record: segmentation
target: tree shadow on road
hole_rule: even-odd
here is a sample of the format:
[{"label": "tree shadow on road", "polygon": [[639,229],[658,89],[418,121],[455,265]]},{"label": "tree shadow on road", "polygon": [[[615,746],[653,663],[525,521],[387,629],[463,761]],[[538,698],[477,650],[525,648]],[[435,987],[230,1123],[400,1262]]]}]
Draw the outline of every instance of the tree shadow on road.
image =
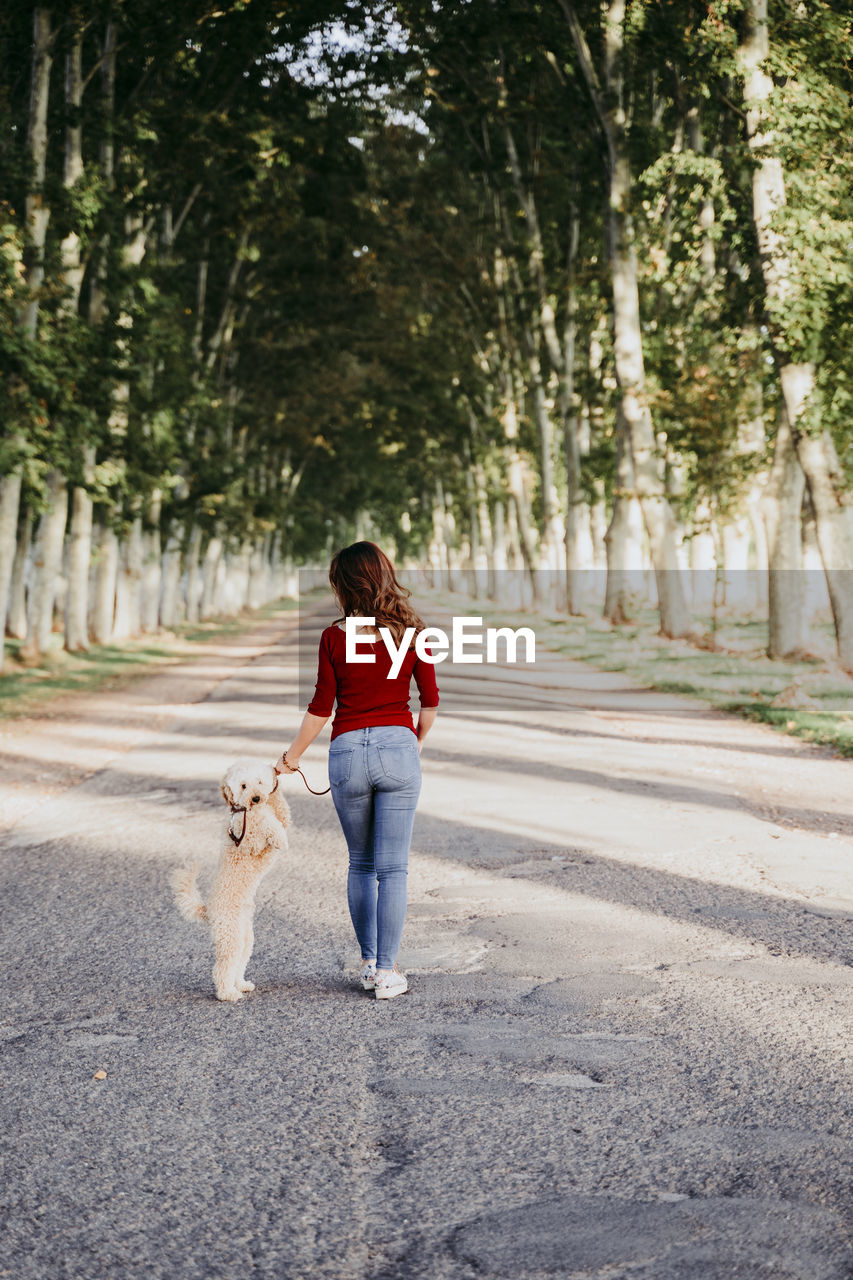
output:
[{"label": "tree shadow on road", "polygon": [[[576,728],[538,723],[536,728],[539,733],[558,738],[580,739],[599,739],[616,743],[632,742],[668,748],[685,747],[707,749],[736,753],[742,752],[761,756],[798,757],[810,759],[827,758],[838,758],[829,750],[790,737],[783,745],[747,743],[736,741],[734,734],[730,741],[716,741],[705,738],[698,744],[695,738],[655,737],[646,734],[623,732],[606,732],[588,727]],[[507,721],[506,707],[492,718],[464,709],[464,724],[481,724],[493,727]],[[725,723],[730,719],[720,713],[711,716],[717,723]],[[460,715],[459,704],[462,700],[456,699],[453,716]],[[520,721],[525,717],[526,708],[518,707]],[[472,706],[482,707],[481,701],[472,701]],[[588,708],[577,706],[574,710],[584,711]]]},{"label": "tree shadow on road", "polygon": [[[418,814],[415,833],[418,848],[433,857],[446,858],[490,876],[520,880],[572,896],[579,895],[669,919],[693,927],[706,928],[766,947],[772,955],[807,958],[844,966],[853,965],[853,940],[848,911],[827,909],[818,914],[803,902],[644,866],[626,860],[604,856],[576,846],[505,834],[462,822]],[[572,907],[566,902],[566,922],[570,927]],[[553,870],[544,870],[542,863],[553,858]],[[481,853],[491,843],[491,854]],[[475,851],[466,858],[466,848]],[[524,862],[532,864],[526,872]]]}]

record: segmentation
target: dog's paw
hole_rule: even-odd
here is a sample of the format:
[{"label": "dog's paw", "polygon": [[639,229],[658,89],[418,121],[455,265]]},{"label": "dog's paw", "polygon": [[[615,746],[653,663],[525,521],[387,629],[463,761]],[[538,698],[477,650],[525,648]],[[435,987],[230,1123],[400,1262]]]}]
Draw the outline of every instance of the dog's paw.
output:
[{"label": "dog's paw", "polygon": [[247,993],[255,990],[255,983],[244,979],[237,982],[237,988],[242,992]]},{"label": "dog's paw", "polygon": [[243,992],[235,987],[228,990],[217,990],[216,997],[219,1001],[235,1003],[243,998]]}]

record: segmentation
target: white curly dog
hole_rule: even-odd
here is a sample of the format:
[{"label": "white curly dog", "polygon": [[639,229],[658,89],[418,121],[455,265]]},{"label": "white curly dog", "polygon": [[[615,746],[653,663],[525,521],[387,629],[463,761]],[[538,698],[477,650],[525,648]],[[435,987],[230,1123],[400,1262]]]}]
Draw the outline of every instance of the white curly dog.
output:
[{"label": "white curly dog", "polygon": [[217,999],[234,1003],[255,988],[245,977],[245,969],[252,952],[254,942],[253,921],[257,888],[277,857],[287,849],[286,827],[290,824],[290,810],[279,787],[279,776],[270,765],[240,759],[229,768],[221,783],[221,792],[231,811],[223,838],[222,852],[215,880],[207,904],[203,901],[196,883],[199,869],[197,864],[173,871],[171,881],[178,910],[190,921],[206,921],[211,929],[215,955],[213,975]]}]

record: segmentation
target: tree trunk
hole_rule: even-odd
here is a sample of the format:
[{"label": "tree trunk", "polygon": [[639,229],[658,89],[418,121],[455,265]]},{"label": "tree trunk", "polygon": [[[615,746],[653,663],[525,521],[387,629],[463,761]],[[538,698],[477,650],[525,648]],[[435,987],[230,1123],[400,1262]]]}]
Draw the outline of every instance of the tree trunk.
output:
[{"label": "tree trunk", "polygon": [[700,498],[694,508],[689,539],[689,561],[691,592],[691,605],[694,611],[708,613],[713,612],[718,574],[717,547],[717,531],[712,502],[706,498]]},{"label": "tree trunk", "polygon": [[[126,536],[121,542],[115,592],[115,610],[112,635],[114,640],[128,639],[139,634],[141,627],[141,584],[144,562],[141,514],[137,513]],[[124,303],[116,319],[116,380],[112,386],[111,406],[107,424],[108,433],[120,450],[130,428],[130,388],[129,373],[132,351],[133,317]],[[141,214],[127,212],[124,221],[124,239],[121,252],[122,264],[127,272],[140,265],[146,253],[148,233]]]},{"label": "tree trunk", "polygon": [[98,543],[91,635],[97,644],[109,644],[113,638],[119,553],[119,545],[117,536],[113,528],[108,525],[103,527]]},{"label": "tree trunk", "polygon": [[539,354],[534,348],[535,339],[532,339],[529,359],[530,379],[532,384],[534,417],[537,424],[539,439],[539,466],[541,517],[541,531],[538,560],[539,568],[547,571],[552,583],[556,581],[556,573],[565,566],[562,551],[565,545],[565,522],[561,514],[556,484],[554,463],[555,431],[548,405]]},{"label": "tree trunk", "polygon": [[[66,647],[70,649],[86,648],[87,642],[87,601],[89,540],[91,529],[91,504],[85,491],[78,488],[74,491],[72,502],[71,540],[68,559],[68,577],[73,579],[73,583],[66,582],[65,619],[72,615],[73,636],[68,637],[66,624]],[[83,176],[82,135],[80,119],[83,91],[82,62],[82,32],[75,30],[65,61],[65,135],[63,185],[66,193],[71,192]],[[76,316],[83,276],[81,261],[81,239],[73,224],[63,237],[60,247],[61,273],[63,289],[59,304],[60,315],[69,318]]]},{"label": "tree trunk", "polygon": [[237,601],[236,613],[240,613],[248,608],[251,571],[252,544],[247,540],[242,543],[236,565]]},{"label": "tree trunk", "polygon": [[[66,117],[63,183],[66,192],[70,192],[83,176],[82,132],[80,117],[83,93],[82,58],[82,32],[78,30],[74,34],[71,45],[66,56],[65,79],[65,95]],[[60,307],[68,315],[76,314],[78,305],[84,270],[81,264],[81,240],[77,231],[72,225],[63,238],[60,248],[63,281],[66,292]]]},{"label": "tree trunk", "polygon": [[54,36],[49,9],[39,6],[34,11],[31,87],[28,127],[27,147],[32,170],[32,183],[26,198],[25,209],[28,255],[28,275],[29,297],[23,317],[23,327],[28,337],[35,338],[40,302],[39,292],[44,281],[45,269],[44,253],[50,209],[44,199],[48,138],[47,120],[53,44]]},{"label": "tree trunk", "polygon": [[492,522],[489,507],[485,474],[481,463],[476,462],[471,465],[470,476],[472,491],[472,537],[475,580],[477,597],[493,598],[495,593],[494,576],[495,572]]},{"label": "tree trunk", "polygon": [[450,577],[447,542],[445,536],[444,522],[445,512],[443,487],[437,479],[432,501],[432,537],[429,549],[429,561],[432,573],[431,584],[435,589],[447,589],[450,585]]},{"label": "tree trunk", "polygon": [[511,510],[515,523],[515,537],[510,540],[518,555],[532,586],[534,598],[538,600],[539,585],[536,574],[537,553],[533,523],[530,516],[530,502],[525,477],[524,461],[518,450],[514,449],[509,453],[507,482],[512,503]]},{"label": "tree trunk", "polygon": [[20,470],[16,470],[12,473],[0,479],[0,671],[2,667],[7,622],[11,611],[10,593],[16,556],[16,545],[22,476]]},{"label": "tree trunk", "polygon": [[452,591],[459,591],[463,587],[458,546],[457,528],[455,515],[452,504],[449,500],[443,486],[439,483],[441,506],[442,530],[443,543],[446,549],[448,588]]},{"label": "tree trunk", "polygon": [[[804,473],[814,514],[816,533],[834,620],[839,661],[844,670],[853,674],[853,513],[850,493],[831,435],[825,430],[815,437],[802,430],[793,430],[798,460]],[[785,406],[790,420],[797,421],[813,384],[813,367],[801,378],[804,366],[788,365],[780,369]]]},{"label": "tree trunk", "polygon": [[643,554],[641,542],[642,532],[642,518],[638,508],[634,490],[634,471],[629,439],[623,429],[620,414],[619,431],[617,443],[616,481],[614,489],[612,516],[605,535],[607,570],[605,598],[603,614],[614,624],[623,624],[633,616],[641,588]]},{"label": "tree trunk", "polygon": [[[34,9],[30,89],[27,129],[27,151],[30,164],[31,180],[25,203],[25,214],[28,299],[19,320],[24,335],[32,341],[36,336],[41,287],[44,281],[45,244],[50,211],[44,196],[48,142],[47,120],[54,35],[49,8],[38,6]],[[16,464],[11,473],[0,479],[0,670],[2,666],[11,577],[15,555],[22,478],[20,467]]]},{"label": "tree trunk", "polygon": [[[114,168],[115,158],[113,136],[113,119],[115,112],[115,96],[117,33],[115,22],[108,22],[105,27],[100,70],[101,92],[101,108],[106,126],[103,130],[99,148],[99,160],[102,179],[107,190],[112,190],[114,183]],[[106,256],[110,237],[106,233],[101,240],[89,283],[89,323],[96,328],[104,322],[106,306]]]},{"label": "tree trunk", "polygon": [[249,561],[249,586],[247,600],[248,605],[252,610],[259,608],[264,602],[264,572],[263,541],[257,537],[252,545]]},{"label": "tree trunk", "polygon": [[141,590],[140,624],[143,633],[157,631],[160,619],[160,601],[162,574],[162,562],[161,539],[159,528],[153,527],[143,533],[143,568],[140,586]]},{"label": "tree trunk", "polygon": [[115,615],[113,640],[122,640],[135,637],[140,631],[140,587],[143,569],[142,516],[137,514],[120,546],[119,565],[116,582]]},{"label": "tree trunk", "polygon": [[162,504],[160,491],[154,490],[144,520],[141,538],[142,552],[142,571],[140,583],[140,629],[143,633],[156,631],[159,624],[162,569],[163,561],[161,542],[160,523]]},{"label": "tree trunk", "polygon": [[68,493],[66,481],[59,471],[53,470],[47,478],[47,494],[50,505],[39,520],[34,546],[33,572],[28,601],[28,634],[25,648],[26,656],[32,659],[47,648],[51,638],[58,579],[62,566],[63,543],[68,511]]},{"label": "tree trunk", "polygon": [[199,526],[193,525],[188,543],[186,572],[187,576],[186,589],[186,620],[191,623],[198,623],[200,615],[200,598],[202,587],[200,567],[200,553],[202,537],[202,532]]},{"label": "tree trunk", "polygon": [[205,551],[202,568],[202,587],[200,607],[200,619],[206,620],[213,616],[217,607],[217,588],[218,574],[222,553],[222,540],[215,536],[211,536]]},{"label": "tree trunk", "polygon": [[466,594],[477,600],[482,594],[478,577],[478,570],[482,562],[483,553],[480,540],[475,488],[470,456],[466,453],[465,477],[466,497],[465,545],[467,553],[465,565],[466,575]]},{"label": "tree trunk", "polygon": [[[275,598],[274,569],[274,540],[272,532],[268,530],[264,535],[261,555],[262,567],[263,604],[268,604]],[[397,560],[396,544],[392,542],[394,546],[394,554],[393,559]]]},{"label": "tree trunk", "polygon": [[595,477],[592,482],[593,500],[589,509],[590,540],[592,553],[592,567],[597,570],[606,570],[606,548],[607,514],[606,491],[603,477]]},{"label": "tree trunk", "polygon": [[226,551],[224,570],[218,611],[228,617],[236,616],[243,607],[247,576],[245,569],[245,548],[241,546],[237,551],[230,549]]},{"label": "tree trunk", "polygon": [[608,158],[610,235],[609,242],[612,282],[615,369],[621,395],[621,410],[631,448],[636,489],[648,537],[656,580],[662,633],[671,637],[687,635],[692,631],[678,554],[677,527],[660,472],[656,439],[646,393],[637,265],[632,216],[630,211],[631,177],[625,116],[622,105],[621,64],[624,42],[625,0],[608,0],[605,13],[605,46],[603,86],[592,60],[588,44],[570,0],[559,0],[568,21],[579,62],[607,142]]},{"label": "tree trunk", "polygon": [[9,593],[9,604],[6,628],[8,636],[21,641],[25,641],[27,634],[27,572],[30,556],[32,540],[32,518],[26,511],[20,523]]},{"label": "tree trunk", "polygon": [[[524,390],[528,390],[539,441],[538,460],[541,519],[537,538],[529,514],[529,503],[524,486],[518,487],[512,480],[520,531],[525,544],[521,549],[526,563],[532,566],[531,573],[535,575],[541,569],[545,574],[536,576],[535,593],[541,598],[543,582],[561,565],[561,549],[564,545],[565,525],[560,512],[554,472],[555,431],[548,405],[541,359],[542,331],[540,316],[534,315],[531,320],[522,314],[520,320],[527,359],[526,376],[522,377],[520,370],[521,353],[516,353],[515,378],[507,377],[509,413],[505,421],[508,441],[517,439],[518,409]],[[512,274],[518,299],[523,298],[524,288],[517,266],[512,262]],[[509,454],[511,466],[518,452],[513,445]],[[515,383],[522,387],[521,395],[510,389]],[[521,304],[517,302],[517,309],[522,310]]]},{"label": "tree trunk", "polygon": [[511,540],[514,549],[519,555],[533,587],[534,598],[537,598],[538,586],[535,573],[537,560],[536,540],[530,512],[530,503],[525,474],[524,461],[518,446],[518,411],[511,377],[506,377],[506,406],[503,418],[504,432],[506,443],[505,451],[507,488],[512,501],[516,525],[516,538]]},{"label": "tree trunk", "polygon": [[[93,504],[87,489],[82,486],[77,486],[72,490],[68,556],[65,638],[65,647],[71,651],[88,649],[89,580],[92,544]],[[93,446],[86,446],[84,468],[89,480],[94,462],[95,451]]]},{"label": "tree trunk", "polygon": [[776,224],[775,215],[785,203],[785,179],[781,159],[774,152],[776,133],[767,120],[767,105],[774,86],[763,66],[769,55],[767,0],[748,0],[749,29],[739,52],[744,79],[747,133],[755,162],[753,170],[753,213],[770,316],[769,331],[776,354],[783,400],[796,452],[806,480],[815,519],[817,538],[834,620],[840,665],[853,673],[853,507],[850,492],[830,432],[808,426],[804,413],[815,386],[814,363],[792,359],[791,351],[797,346],[786,330],[786,320],[795,287],[791,248]]},{"label": "tree trunk", "polygon": [[578,302],[575,266],[579,241],[579,220],[575,207],[570,210],[567,280],[567,307],[565,328],[563,338],[563,370],[561,408],[563,435],[563,448],[566,476],[565,561],[566,565],[565,590],[567,612],[573,616],[580,612],[583,593],[580,580],[582,564],[580,509],[584,504],[581,486],[581,449],[580,426],[575,400],[575,358],[578,324],[577,320]]},{"label": "tree trunk", "polygon": [[802,650],[804,639],[804,607],[801,514],[805,485],[805,478],[798,460],[785,410],[780,412],[772,467],[762,501],[769,556],[768,583],[769,624],[768,655],[772,658],[787,658]]},{"label": "tree trunk", "polygon": [[168,535],[163,557],[161,580],[161,592],[159,612],[160,626],[172,630],[179,622],[179,601],[182,554],[180,530],[176,523],[173,523]]},{"label": "tree trunk", "polygon": [[630,215],[627,210],[630,191],[627,154],[619,152],[611,172],[611,256],[614,309],[614,358],[621,394],[621,406],[634,466],[634,480],[649,541],[658,594],[661,631],[671,637],[688,635],[692,629],[683,587],[682,572],[678,557],[677,523],[659,471],[657,445],[646,396],[636,259]]},{"label": "tree trunk", "polygon": [[[104,515],[105,523],[94,533],[90,532],[90,547],[95,546],[94,561],[89,576],[88,593],[92,598],[87,604],[91,639],[98,644],[109,644],[114,637],[118,568],[120,553],[118,538],[112,523],[117,518],[118,508],[109,502]],[[115,109],[117,31],[115,22],[106,22],[99,65],[101,106],[104,124],[99,145],[99,165],[104,187],[110,191],[114,186],[115,148],[113,138],[113,124]],[[88,321],[93,330],[102,327],[107,319],[106,292],[107,262],[110,237],[106,233],[96,245],[89,275]],[[113,408],[108,419],[108,434],[118,437],[127,433],[126,384],[120,383],[118,391],[121,409],[117,417]],[[124,334],[124,315],[119,320],[119,342],[120,362],[126,359],[127,340]],[[84,489],[77,489],[73,498],[82,505],[89,500]],[[78,600],[78,613],[83,614],[81,577],[80,585],[74,593]],[[93,446],[87,459],[87,471],[94,467],[96,452]],[[125,265],[130,265],[132,258],[125,247],[123,255]]]},{"label": "tree trunk", "polygon": [[[539,543],[537,593],[540,598],[550,596],[554,606],[560,607],[572,593],[569,571],[570,557],[573,550],[573,537],[568,532],[569,522],[573,519],[576,490],[571,489],[577,473],[569,471],[573,459],[566,447],[566,426],[572,392],[575,323],[573,309],[572,266],[577,244],[577,220],[573,211],[570,219],[568,343],[561,343],[557,331],[554,307],[547,288],[544,247],[533,187],[525,184],[515,142],[509,126],[504,126],[510,170],[518,200],[526,220],[530,240],[529,273],[537,291],[539,305],[532,308],[530,323],[524,325],[533,398],[533,412],[538,427],[541,512],[541,535]],[[555,428],[546,394],[546,374],[542,367],[541,353],[543,345],[556,382],[569,484],[569,509],[562,511],[555,478]],[[519,299],[524,296],[519,280]]]},{"label": "tree trunk", "polygon": [[282,558],[283,532],[279,527],[271,536],[269,547],[269,558],[268,569],[271,595],[271,599],[278,601],[284,598],[285,592],[282,569]]},{"label": "tree trunk", "polygon": [[[479,542],[482,549],[486,564],[492,572],[494,568],[494,536],[488,496],[488,489],[485,472],[482,464],[478,462],[474,466]],[[487,592],[491,595],[491,581]]]}]

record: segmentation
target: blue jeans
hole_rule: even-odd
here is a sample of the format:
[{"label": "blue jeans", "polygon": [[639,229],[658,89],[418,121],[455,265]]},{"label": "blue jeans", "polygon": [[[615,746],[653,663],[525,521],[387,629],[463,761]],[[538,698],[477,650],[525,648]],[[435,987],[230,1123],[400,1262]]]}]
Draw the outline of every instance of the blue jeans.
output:
[{"label": "blue jeans", "polygon": [[422,779],[416,735],[406,726],[375,726],[344,732],[331,741],[329,753],[329,774],[332,796],[349,850],[347,890],[349,910],[363,960],[376,960],[378,968],[391,969],[395,963],[404,925],[407,900],[407,869],[414,817]]}]

